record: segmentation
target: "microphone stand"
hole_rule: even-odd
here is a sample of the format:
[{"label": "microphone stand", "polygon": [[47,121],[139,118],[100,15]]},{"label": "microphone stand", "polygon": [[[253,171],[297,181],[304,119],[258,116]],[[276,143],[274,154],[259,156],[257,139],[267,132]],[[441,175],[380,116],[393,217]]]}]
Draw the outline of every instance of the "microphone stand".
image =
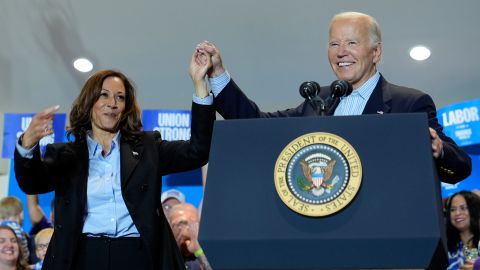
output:
[{"label": "microphone stand", "polygon": [[338,97],[336,97],[332,95],[333,96],[330,96],[326,99],[325,104],[326,102],[325,108],[326,106],[326,111],[327,109],[328,111],[335,102]]},{"label": "microphone stand", "polygon": [[315,105],[313,106],[313,103],[312,105],[315,111],[317,115],[324,116],[326,115],[326,112],[328,108],[324,100],[322,99],[318,96],[318,95],[314,97],[313,100],[312,100]]}]

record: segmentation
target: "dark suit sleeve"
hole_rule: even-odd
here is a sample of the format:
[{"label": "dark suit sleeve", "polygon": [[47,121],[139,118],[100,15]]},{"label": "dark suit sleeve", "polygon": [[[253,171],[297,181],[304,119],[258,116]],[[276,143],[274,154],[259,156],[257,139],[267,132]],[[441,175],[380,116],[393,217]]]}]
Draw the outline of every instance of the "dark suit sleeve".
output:
[{"label": "dark suit sleeve", "polygon": [[259,118],[284,117],[294,117],[299,116],[314,115],[314,111],[304,102],[297,107],[292,109],[288,109],[274,112],[262,112],[258,106],[244,94],[232,79],[214,100],[214,106],[218,113],[225,119],[236,119]]},{"label": "dark suit sleeve", "polygon": [[[54,181],[51,173],[51,169],[41,160],[39,146],[34,149],[34,155],[32,159],[24,158],[15,149],[14,160],[14,166],[15,174],[18,184],[22,191],[28,194],[35,194],[46,193],[54,190]],[[53,152],[53,148],[47,145],[47,151],[45,155],[46,159],[50,158]]]},{"label": "dark suit sleeve", "polygon": [[464,179],[470,175],[472,168],[471,159],[466,152],[459,147],[452,139],[443,133],[443,127],[438,122],[436,109],[433,101],[429,95],[424,94],[414,103],[411,111],[420,112],[426,112],[428,116],[429,127],[435,130],[443,142],[443,157],[436,159],[437,170],[441,181],[454,184]]},{"label": "dark suit sleeve", "polygon": [[215,118],[215,113],[213,106],[203,105],[192,103],[192,112],[191,137],[189,141],[184,141],[180,140],[176,141],[168,141],[162,140],[159,133],[157,131],[155,140],[156,140],[159,148],[160,160],[159,166],[161,166],[163,174],[167,174],[195,169],[204,165],[208,162],[211,140],[213,129],[213,125]]}]

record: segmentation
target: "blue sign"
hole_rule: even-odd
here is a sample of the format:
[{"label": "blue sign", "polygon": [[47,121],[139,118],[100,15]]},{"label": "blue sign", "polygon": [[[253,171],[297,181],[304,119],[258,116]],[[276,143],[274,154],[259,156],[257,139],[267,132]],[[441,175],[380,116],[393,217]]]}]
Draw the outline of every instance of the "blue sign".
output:
[{"label": "blue sign", "polygon": [[442,198],[448,197],[457,192],[463,190],[467,190],[480,189],[480,156],[478,155],[480,151],[480,117],[479,113],[480,109],[480,100],[472,100],[451,105],[438,110],[438,118],[440,123],[444,128],[444,133],[450,137],[469,154],[472,159],[472,174],[464,180],[456,184],[441,183]]},{"label": "blue sign", "polygon": [[444,132],[453,139],[460,146],[467,146],[469,145],[480,144],[480,100],[473,100],[451,105],[438,110],[439,123],[444,127]]},{"label": "blue sign", "polygon": [[[149,131],[158,131],[161,133],[162,139],[170,141],[177,140],[189,140],[191,135],[191,111],[187,110],[143,110],[142,119],[144,130]],[[165,191],[169,189],[177,189],[184,193],[186,198],[186,201],[195,205],[198,207],[200,203],[203,193],[202,178],[200,169],[196,169],[188,172],[177,173],[164,176],[162,190]]]},{"label": "blue sign", "polygon": [[[4,116],[4,133],[2,158],[13,159],[16,143],[21,135],[23,134],[31,122],[34,115],[33,113],[6,113]],[[53,127],[54,133],[41,139],[39,143],[41,152],[44,153],[47,144],[55,142],[60,142],[65,141],[65,133],[66,113],[56,113],[53,122]],[[14,169],[14,163],[11,159],[9,178],[8,196],[17,196],[22,202],[25,209],[27,205],[26,196],[19,188],[16,179]],[[39,195],[41,208],[46,214],[48,219],[50,211],[50,203],[53,198],[53,192],[50,193]],[[29,231],[31,227],[29,220],[29,216],[25,214],[24,221],[24,230]]]},{"label": "blue sign", "polygon": [[162,139],[167,140],[189,140],[190,136],[191,112],[188,110],[144,110],[143,112],[142,119],[144,127],[144,130],[151,131],[158,131],[161,133]]},{"label": "blue sign", "polygon": [[[2,158],[13,159],[15,147],[16,143],[21,135],[27,128],[32,120],[34,113],[5,113],[4,118],[4,124],[3,145]],[[60,142],[64,141],[65,135],[65,131],[66,113],[56,113],[53,122],[53,127],[54,133],[41,139],[39,143],[42,154],[47,144],[55,142]]]}]

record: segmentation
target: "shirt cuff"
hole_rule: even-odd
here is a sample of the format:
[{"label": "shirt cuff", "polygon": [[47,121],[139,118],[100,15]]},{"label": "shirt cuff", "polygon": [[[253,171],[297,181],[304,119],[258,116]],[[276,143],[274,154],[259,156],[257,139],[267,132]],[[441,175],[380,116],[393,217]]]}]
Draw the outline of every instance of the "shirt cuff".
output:
[{"label": "shirt cuff", "polygon": [[210,85],[210,89],[214,96],[214,97],[218,96],[228,83],[230,82],[231,78],[231,77],[227,70],[225,70],[225,72],[220,75],[216,77],[210,78],[208,80]]},{"label": "shirt cuff", "polygon": [[213,96],[214,95],[210,94],[206,97],[205,98],[201,98],[193,94],[193,102],[202,105],[212,105],[213,103]]},{"label": "shirt cuff", "polygon": [[32,148],[28,149],[24,148],[20,143],[20,139],[18,139],[16,144],[16,148],[21,157],[29,159],[31,159],[33,158],[33,154],[35,147],[36,149],[37,144],[35,144]]}]

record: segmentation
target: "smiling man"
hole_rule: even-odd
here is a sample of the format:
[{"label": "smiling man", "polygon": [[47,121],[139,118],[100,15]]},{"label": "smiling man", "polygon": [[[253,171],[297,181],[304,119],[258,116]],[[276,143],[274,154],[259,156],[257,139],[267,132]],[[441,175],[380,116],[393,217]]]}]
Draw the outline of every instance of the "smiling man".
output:
[{"label": "smiling man", "polygon": [[[377,69],[382,53],[382,43],[380,27],[374,18],[366,14],[355,12],[345,12],[335,15],[331,20],[329,32],[328,58],[333,71],[338,79],[348,81],[352,86],[354,90],[351,95],[337,99],[326,113],[328,115],[350,115],[423,112],[428,115],[432,154],[436,161],[439,175],[442,182],[455,183],[469,176],[471,172],[471,158],[455,144],[453,140],[443,133],[443,129],[438,122],[435,104],[429,95],[415,89],[399,86],[389,83]],[[273,112],[264,112],[240,90],[224,67],[220,53],[213,43],[205,41],[197,45],[196,51],[209,54],[212,61],[212,67],[208,72],[211,91],[214,96],[214,107],[225,119],[272,117],[285,117],[314,116],[318,114],[308,102],[304,102],[297,107]],[[330,87],[322,87],[320,93],[321,98],[325,100],[331,93]],[[196,58],[197,63],[204,63],[206,59]]]}]

